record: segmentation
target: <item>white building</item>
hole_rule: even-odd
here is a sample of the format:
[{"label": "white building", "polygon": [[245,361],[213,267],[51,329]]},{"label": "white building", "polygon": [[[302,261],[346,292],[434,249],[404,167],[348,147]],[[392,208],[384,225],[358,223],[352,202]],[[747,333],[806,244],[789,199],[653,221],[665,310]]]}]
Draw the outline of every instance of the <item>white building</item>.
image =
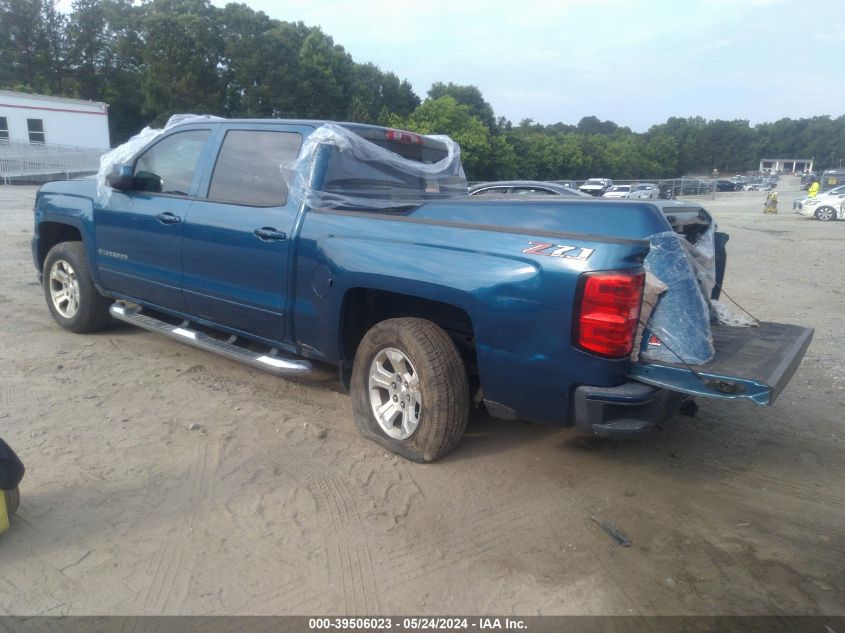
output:
[{"label": "white building", "polygon": [[759,172],[769,172],[799,174],[812,171],[814,159],[778,158],[764,158],[760,160]]},{"label": "white building", "polygon": [[105,103],[0,90],[0,144],[4,140],[22,142],[33,144],[58,145],[92,149],[108,149],[110,145],[108,122],[108,105]]}]

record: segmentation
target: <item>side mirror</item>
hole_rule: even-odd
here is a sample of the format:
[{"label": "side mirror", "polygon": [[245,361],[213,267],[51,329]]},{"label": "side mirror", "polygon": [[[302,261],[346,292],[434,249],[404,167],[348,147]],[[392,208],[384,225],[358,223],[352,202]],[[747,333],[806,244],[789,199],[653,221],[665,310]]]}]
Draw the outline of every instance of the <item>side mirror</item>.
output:
[{"label": "side mirror", "polygon": [[163,189],[163,183],[162,178],[153,172],[143,171],[138,171],[133,178],[133,187],[140,191],[161,193]]},{"label": "side mirror", "polygon": [[132,166],[128,164],[124,164],[120,165],[117,165],[113,171],[106,176],[106,181],[111,188],[122,191],[132,189],[134,186],[134,179],[132,173]]},{"label": "side mirror", "polygon": [[24,475],[25,469],[21,461],[4,440],[0,439],[0,490],[12,490],[17,487]]}]

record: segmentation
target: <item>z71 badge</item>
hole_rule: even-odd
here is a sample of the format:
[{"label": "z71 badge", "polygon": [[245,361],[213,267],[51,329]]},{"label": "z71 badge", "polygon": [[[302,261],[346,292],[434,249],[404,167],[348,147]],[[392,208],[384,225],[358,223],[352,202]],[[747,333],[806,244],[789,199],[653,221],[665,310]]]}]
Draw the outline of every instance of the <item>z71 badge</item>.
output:
[{"label": "z71 badge", "polygon": [[555,257],[574,260],[585,261],[592,255],[595,249],[564,245],[549,243],[544,243],[529,241],[530,247],[521,252],[528,254]]}]

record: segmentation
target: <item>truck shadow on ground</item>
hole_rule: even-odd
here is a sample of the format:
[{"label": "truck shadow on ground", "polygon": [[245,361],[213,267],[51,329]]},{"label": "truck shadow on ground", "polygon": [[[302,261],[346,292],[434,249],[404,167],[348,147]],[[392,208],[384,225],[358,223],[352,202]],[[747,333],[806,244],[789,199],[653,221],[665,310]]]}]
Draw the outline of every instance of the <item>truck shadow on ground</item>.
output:
[{"label": "truck shadow on ground", "polygon": [[471,459],[513,451],[518,447],[536,443],[548,444],[554,441],[554,436],[566,431],[560,427],[549,426],[520,420],[514,421],[506,421],[491,417],[482,406],[481,407],[471,411],[465,434],[453,452],[441,460],[457,461],[467,459]]},{"label": "truck shadow on ground", "polygon": [[[691,480],[709,480],[722,474],[738,473],[757,468],[784,470],[807,465],[798,463],[795,451],[784,450],[780,429],[788,421],[768,416],[765,428],[761,428],[759,418],[765,414],[752,407],[738,415],[730,406],[717,405],[694,418],[677,416],[661,427],[630,439],[606,439],[583,434],[573,427],[557,427],[522,421],[505,421],[492,418],[482,409],[474,411],[470,418],[465,437],[451,454],[442,461],[455,461],[482,459],[508,453],[522,460],[545,461],[551,464],[548,474],[554,478],[557,463],[564,471],[576,463],[604,463],[634,472],[671,472],[680,478]],[[834,447],[808,445],[804,447],[804,462],[809,452],[819,464],[834,456]]]}]

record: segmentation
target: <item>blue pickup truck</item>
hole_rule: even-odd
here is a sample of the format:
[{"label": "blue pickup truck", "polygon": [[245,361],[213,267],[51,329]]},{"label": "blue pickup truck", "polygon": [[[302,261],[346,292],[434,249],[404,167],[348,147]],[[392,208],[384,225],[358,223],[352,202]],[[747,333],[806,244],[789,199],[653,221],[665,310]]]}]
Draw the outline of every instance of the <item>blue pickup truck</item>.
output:
[{"label": "blue pickup truck", "polygon": [[[118,319],[283,376],[306,376],[319,364],[334,364],[353,399],[354,420],[363,435],[412,460],[430,462],[452,450],[462,437],[471,408],[484,405],[492,417],[574,426],[595,436],[624,437],[652,428],[678,413],[693,395],[771,404],[794,374],[812,337],[812,329],[773,323],[738,328],[714,323],[708,335],[713,357],[697,364],[681,357],[654,361],[636,353],[661,342],[640,318],[651,236],[673,232],[687,237],[712,229],[711,216],[693,204],[657,201],[469,198],[457,147],[447,139],[366,125],[276,120],[227,120],[184,119],[134,146],[99,179],[48,183],[37,193],[32,253],[50,313],[62,328],[77,333],[96,331]],[[724,248],[717,255],[719,280],[724,273]],[[687,335],[680,330],[673,347]]]}]

